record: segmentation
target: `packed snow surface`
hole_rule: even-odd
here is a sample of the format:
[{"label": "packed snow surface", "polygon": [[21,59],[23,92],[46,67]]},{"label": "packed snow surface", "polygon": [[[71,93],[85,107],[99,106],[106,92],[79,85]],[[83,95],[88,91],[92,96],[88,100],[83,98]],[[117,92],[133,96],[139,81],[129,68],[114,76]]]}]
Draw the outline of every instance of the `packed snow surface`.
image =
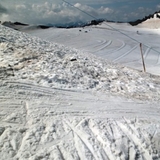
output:
[{"label": "packed snow surface", "polygon": [[[144,73],[140,71],[116,64],[91,54],[40,39],[5,27],[0,25],[0,124],[0,156],[2,160],[16,159],[29,160],[47,159],[64,160],[123,160],[132,160],[136,159],[143,160],[156,160],[160,159],[160,94],[160,76],[148,73]],[[55,30],[58,36],[64,36],[61,31]],[[105,46],[110,43],[104,40]],[[73,29],[74,33],[80,33]],[[79,41],[82,46],[83,40]],[[43,35],[47,34],[43,32]],[[99,49],[99,43],[97,47]]]},{"label": "packed snow surface", "polygon": [[[105,22],[101,24],[96,26],[91,26],[83,28],[62,29],[56,28],[52,28],[44,30],[40,29],[35,30],[27,29],[26,27],[25,31],[31,34],[47,40],[53,42],[66,45],[71,47],[76,48],[82,51],[93,54],[104,59],[107,59],[115,63],[123,64],[126,66],[140,70],[143,70],[142,63],[140,47],[140,43],[142,43],[142,50],[144,57],[147,72],[160,75],[160,29],[150,29],[130,26],[129,24],[123,23],[115,24],[117,23],[109,23]],[[157,24],[156,20],[153,18],[154,23],[149,21],[150,26],[153,26]],[[143,25],[147,27],[146,23]]]}]

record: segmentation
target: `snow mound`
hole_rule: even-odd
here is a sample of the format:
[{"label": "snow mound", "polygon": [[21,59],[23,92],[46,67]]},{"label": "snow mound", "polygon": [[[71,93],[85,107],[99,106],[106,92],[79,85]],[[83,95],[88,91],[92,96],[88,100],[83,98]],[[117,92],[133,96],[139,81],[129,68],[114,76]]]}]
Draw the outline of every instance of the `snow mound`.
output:
[{"label": "snow mound", "polygon": [[8,28],[1,26],[0,29],[0,51],[1,61],[0,65],[1,72],[0,74],[1,78],[8,78],[8,75],[10,80],[20,80],[24,81],[28,80],[41,85],[56,88],[84,89],[104,91],[123,95],[129,97],[133,97],[142,99],[155,100],[160,100],[160,84],[159,77],[153,76],[149,74],[142,73],[138,71],[121,66],[116,65],[98,58],[92,55],[73,49],[57,44],[50,43],[42,40],[35,37],[31,37],[24,33],[18,32]]},{"label": "snow mound", "polygon": [[[158,160],[160,157],[160,149],[159,102],[151,102],[160,99],[160,81],[159,77],[139,72],[135,70],[113,64],[86,53],[60,45],[47,42],[35,37],[31,37],[26,34],[4,27],[0,26],[0,109],[0,156],[2,160],[15,160],[19,159],[34,160],[43,159],[50,160],[54,159],[61,160],[73,160],[77,159],[94,160],[137,159]],[[118,96],[113,96],[109,93],[116,94]],[[136,100],[131,98],[144,99],[142,100]],[[118,95],[122,95],[129,98],[125,98]],[[145,101],[145,99],[153,101]]]}]

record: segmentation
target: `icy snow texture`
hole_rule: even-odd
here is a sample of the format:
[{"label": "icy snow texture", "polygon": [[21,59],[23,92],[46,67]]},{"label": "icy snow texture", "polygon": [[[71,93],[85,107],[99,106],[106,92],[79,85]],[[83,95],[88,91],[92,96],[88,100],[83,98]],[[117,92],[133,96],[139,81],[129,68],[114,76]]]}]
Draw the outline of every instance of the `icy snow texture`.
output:
[{"label": "icy snow texture", "polygon": [[159,100],[160,98],[159,77],[153,76],[149,74],[144,74],[137,71],[116,65],[110,63],[97,58],[92,55],[81,53],[77,50],[70,49],[58,44],[53,44],[39,39],[34,37],[30,38],[27,34],[18,32],[8,29],[4,27],[1,27],[1,38],[3,42],[1,44],[1,64],[5,71],[1,73],[2,74],[6,72],[10,75],[14,74],[15,75],[9,78],[15,79],[19,79],[32,80],[37,83],[43,85],[51,87],[66,88],[71,88],[88,89],[101,90],[114,93],[137,98],[146,99]]},{"label": "icy snow texture", "polygon": [[[160,147],[159,109],[160,107],[158,103],[160,99],[160,80],[158,76],[148,75],[135,70],[113,64],[89,54],[83,53],[77,50],[60,45],[47,42],[37,38],[31,37],[24,33],[18,32],[2,26],[0,26],[0,76],[1,77],[0,90],[0,156],[2,160],[7,159],[28,159],[32,160],[41,159],[66,159],[70,160],[81,159],[94,160],[145,159],[159,159]],[[123,115],[128,118],[122,119]]]}]

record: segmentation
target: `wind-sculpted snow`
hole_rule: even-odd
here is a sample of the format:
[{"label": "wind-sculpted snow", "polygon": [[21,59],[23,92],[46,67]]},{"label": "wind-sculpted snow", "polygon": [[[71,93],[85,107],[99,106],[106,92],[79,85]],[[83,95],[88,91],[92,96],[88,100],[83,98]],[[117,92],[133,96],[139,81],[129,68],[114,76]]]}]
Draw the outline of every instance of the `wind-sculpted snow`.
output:
[{"label": "wind-sculpted snow", "polygon": [[57,44],[47,42],[35,37],[0,26],[0,156],[2,160],[17,159],[23,160],[28,159],[32,160],[43,159],[50,160],[54,159],[59,160],[121,160],[126,160],[140,159],[145,160],[160,159],[160,135],[159,103],[160,97],[160,81],[159,77],[117,65],[111,63],[86,53]]}]

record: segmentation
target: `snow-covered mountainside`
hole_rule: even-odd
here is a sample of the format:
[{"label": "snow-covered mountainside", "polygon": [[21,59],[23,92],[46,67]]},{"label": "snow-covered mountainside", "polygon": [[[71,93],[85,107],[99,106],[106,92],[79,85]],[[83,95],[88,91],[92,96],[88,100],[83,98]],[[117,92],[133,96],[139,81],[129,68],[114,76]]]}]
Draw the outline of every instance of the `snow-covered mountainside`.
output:
[{"label": "snow-covered mountainside", "polygon": [[137,21],[130,22],[130,24],[134,26],[137,25],[139,27],[141,27],[153,29],[159,29],[160,27],[160,10],[159,12],[155,12],[155,13],[145,17],[145,18],[137,20]]},{"label": "snow-covered mountainside", "polygon": [[82,28],[64,29],[52,28],[44,30],[40,29],[36,29],[26,28],[23,31],[27,32],[32,35],[39,37],[48,41],[61,44],[75,48],[84,52],[90,53],[95,55],[104,59],[110,60],[112,62],[121,64],[135,69],[142,70],[142,62],[140,48],[140,43],[142,43],[142,48],[147,72],[153,74],[160,75],[160,41],[159,37],[160,33],[160,29],[149,29],[132,26],[128,24],[124,23],[120,24],[105,22],[99,25]]},{"label": "snow-covered mountainside", "polygon": [[18,79],[34,81],[38,84],[51,87],[68,88],[92,89],[96,90],[100,90],[113,93],[120,94],[131,97],[138,97],[144,99],[160,100],[160,91],[159,87],[154,83],[160,78],[149,74],[144,74],[135,70],[129,69],[126,67],[122,67],[102,60],[97,58],[92,55],[81,53],[77,50],[70,49],[58,44],[54,44],[41,40],[37,38],[30,37],[24,33],[18,32],[1,26],[1,60],[1,67],[4,72],[1,72],[2,76],[9,71],[10,79]]},{"label": "snow-covered mountainside", "polygon": [[160,159],[160,125],[159,111],[160,91],[160,77],[145,73],[109,62],[96,57],[91,54],[81,52],[58,44],[45,41],[35,37],[31,37],[24,33],[18,32],[0,25],[0,109],[0,156],[2,160],[7,159],[29,159],[33,160],[40,159],[66,159],[70,160],[81,159],[93,160],[138,159]]},{"label": "snow-covered mountainside", "polygon": [[153,19],[152,17],[139,24],[138,26],[141,27],[149,28],[154,29],[160,29],[160,13],[157,13],[153,15]]}]

